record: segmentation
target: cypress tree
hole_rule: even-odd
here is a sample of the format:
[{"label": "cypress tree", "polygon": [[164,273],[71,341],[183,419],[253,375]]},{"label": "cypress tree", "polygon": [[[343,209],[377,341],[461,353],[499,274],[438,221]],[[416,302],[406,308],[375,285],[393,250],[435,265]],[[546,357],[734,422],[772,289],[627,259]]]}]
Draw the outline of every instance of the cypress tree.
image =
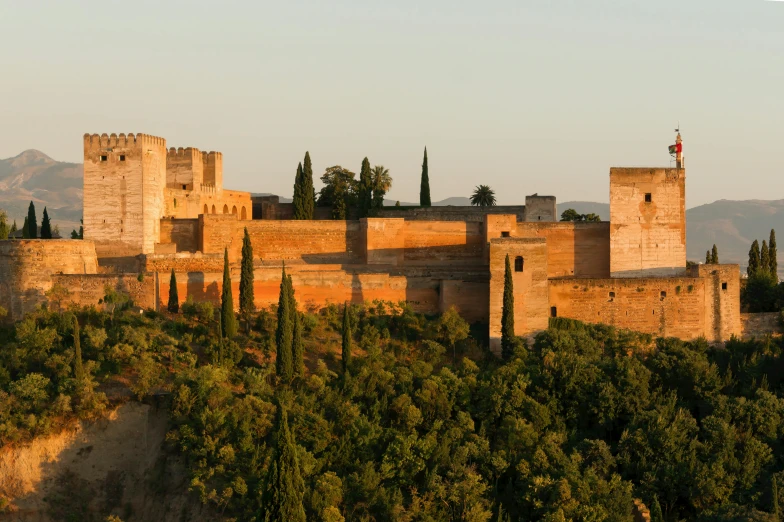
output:
[{"label": "cypress tree", "polygon": [[295,179],[293,197],[293,219],[298,220],[306,219],[305,215],[306,211],[305,207],[306,203],[306,196],[304,184],[304,179],[302,163],[299,163],[297,169]]},{"label": "cypress tree", "polygon": [[365,157],[362,163],[359,180],[358,195],[359,216],[360,218],[368,216],[372,207],[373,187],[373,183],[371,169],[368,158]]},{"label": "cypress tree", "polygon": [[37,222],[34,203],[31,201],[28,209],[27,226],[28,237],[31,239],[36,239],[38,232]]},{"label": "cypress tree", "polygon": [[424,157],[422,167],[421,181],[420,194],[420,206],[427,207],[431,206],[430,188],[429,181],[428,168],[427,151],[425,146]]},{"label": "cypress tree", "polygon": [[43,213],[42,223],[41,228],[41,239],[52,239],[52,233],[50,219],[47,211],[47,207],[45,207]]},{"label": "cypress tree", "polygon": [[657,497],[654,497],[651,507],[650,512],[650,522],[664,522],[663,514]]},{"label": "cypress tree", "polygon": [[711,252],[710,251],[706,251],[705,265],[706,264],[711,264],[712,262]]},{"label": "cypress tree", "polygon": [[240,312],[246,317],[255,310],[253,289],[254,285],[253,260],[253,252],[251,242],[247,228],[245,226],[242,246],[241,269],[241,274],[239,290],[239,300]]},{"label": "cypress tree", "polygon": [[303,186],[305,198],[305,215],[304,219],[310,220],[314,219],[315,202],[316,200],[313,178],[313,173],[311,159],[308,151],[306,151],[303,167]]},{"label": "cypress tree", "polygon": [[18,230],[17,224],[15,218],[14,220],[10,230],[9,234],[17,232]]},{"label": "cypress tree", "polygon": [[278,322],[276,332],[276,342],[277,348],[276,371],[277,375],[284,381],[290,381],[293,373],[293,355],[292,351],[293,335],[293,326],[291,322],[291,301],[288,291],[289,287],[284,264],[282,272],[282,277],[280,287],[277,316]]},{"label": "cypress tree", "polygon": [[74,376],[80,386],[83,381],[84,375],[82,361],[82,356],[80,344],[80,330],[78,320],[76,316],[74,316],[73,327],[74,357]]},{"label": "cypress tree", "polygon": [[766,272],[770,270],[770,258],[768,245],[766,240],[763,240],[761,252],[760,257],[759,270]]},{"label": "cypress tree", "polygon": [[501,338],[502,356],[504,360],[509,360],[512,356],[514,352],[515,337],[513,281],[509,255],[507,253],[505,263],[504,287],[503,300],[501,334]]},{"label": "cypress tree", "polygon": [[227,248],[224,249],[224,266],[222,287],[221,310],[221,324],[223,336],[227,338],[232,338],[236,336],[237,332],[237,321],[234,311],[232,291]]},{"label": "cypress tree", "polygon": [[298,309],[291,275],[287,275],[287,280],[288,288],[287,288],[290,305],[291,320],[292,328],[292,370],[294,375],[304,376],[304,344],[302,336],[302,327],[301,316]]},{"label": "cypress tree", "polygon": [[711,264],[719,264],[718,250],[715,244],[714,244],[712,248],[711,255]]},{"label": "cypress tree", "polygon": [[778,269],[777,264],[777,248],[775,235],[775,231],[773,228],[770,233],[769,247],[770,267],[770,271],[776,278],[777,276]]},{"label": "cypress tree", "polygon": [[760,266],[760,255],[759,244],[757,240],[754,240],[750,249],[749,254],[749,260],[748,264],[747,273],[750,276],[757,272]]},{"label": "cypress tree", "polygon": [[9,232],[9,228],[7,222],[7,217],[4,211],[0,211],[0,240],[4,240],[8,239]]},{"label": "cypress tree", "polygon": [[171,313],[176,314],[179,310],[179,304],[177,284],[174,268],[172,268],[170,277],[169,290],[169,294],[167,306],[167,310]]},{"label": "cypress tree", "polygon": [[265,512],[264,522],[306,522],[306,517],[303,505],[305,486],[302,478],[298,460],[295,442],[289,428],[286,411],[283,407],[279,405],[279,419],[275,439],[275,457],[270,469],[266,485],[265,498],[263,503]]},{"label": "cypress tree", "polygon": [[30,238],[28,228],[28,218],[26,215],[22,230],[22,238],[24,239],[28,239]]},{"label": "cypress tree", "polygon": [[777,481],[775,475],[772,478],[772,509],[775,521],[780,522],[781,518],[780,517],[780,512],[778,494]]},{"label": "cypress tree", "polygon": [[347,302],[344,307],[342,330],[342,365],[344,373],[348,372],[351,361],[351,350],[352,338],[348,306]]}]

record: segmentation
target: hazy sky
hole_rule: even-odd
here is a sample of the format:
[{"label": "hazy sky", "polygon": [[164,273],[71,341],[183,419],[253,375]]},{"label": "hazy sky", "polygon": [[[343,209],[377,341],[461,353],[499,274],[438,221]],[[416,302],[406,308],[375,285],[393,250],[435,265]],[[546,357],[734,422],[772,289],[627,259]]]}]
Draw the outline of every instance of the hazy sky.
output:
[{"label": "hazy sky", "polygon": [[423,146],[428,148],[432,199],[468,195],[479,182],[492,186],[501,204],[523,203],[526,193],[553,194],[560,200],[608,201],[609,166],[667,166],[675,126],[680,119],[688,168],[688,207],[720,199],[784,199],[784,3],[759,0],[493,0],[299,1],[44,1],[0,0],[0,157],[11,157],[28,148],[38,148],[58,160],[81,162],[83,133],[143,132],[166,137],[168,145],[223,151],[226,188],[291,195],[296,165],[309,149],[317,178],[328,166],[339,164],[358,173],[363,157],[389,168],[395,184],[388,198],[417,202]]}]

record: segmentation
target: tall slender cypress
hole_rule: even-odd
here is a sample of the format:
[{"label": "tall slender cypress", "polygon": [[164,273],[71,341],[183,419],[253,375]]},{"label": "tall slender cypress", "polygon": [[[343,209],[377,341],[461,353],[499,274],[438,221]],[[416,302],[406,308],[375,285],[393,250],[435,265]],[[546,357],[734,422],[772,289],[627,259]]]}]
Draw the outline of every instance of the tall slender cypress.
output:
[{"label": "tall slender cypress", "polygon": [[7,217],[4,211],[0,211],[0,240],[4,240],[8,239],[8,236],[10,231],[7,222]]},{"label": "tall slender cypress", "polygon": [[306,518],[303,502],[305,487],[302,477],[298,460],[295,442],[288,425],[287,414],[283,406],[279,405],[278,425],[275,436],[275,454],[266,483],[263,504],[265,522],[305,522]]},{"label": "tall slender cypress", "polygon": [[298,309],[293,283],[291,275],[287,275],[287,289],[290,306],[290,313],[292,328],[292,369],[293,375],[304,376],[304,342],[302,336],[302,327],[301,316]]},{"label": "tall slender cypress", "polygon": [[167,310],[171,313],[176,314],[179,310],[179,302],[177,284],[174,268],[172,268],[170,278],[169,289],[169,293],[167,306]]},{"label": "tall slender cypress", "polygon": [[302,163],[299,163],[297,169],[295,179],[292,205],[293,203],[293,219],[298,220],[306,219],[305,215],[306,211],[305,207],[306,203],[306,196],[304,184],[303,170]]},{"label": "tall slender cypress", "polygon": [[310,156],[308,151],[306,151],[303,166],[303,190],[305,197],[305,215],[304,219],[310,220],[314,219],[315,203],[316,199],[313,178],[313,170]]},{"label": "tall slender cypress", "polygon": [[45,206],[43,213],[42,223],[41,228],[41,239],[52,239],[52,233],[50,219],[48,215],[47,209]]},{"label": "tall slender cypress", "polygon": [[504,285],[501,332],[501,337],[502,359],[509,360],[512,356],[514,352],[515,331],[514,320],[514,304],[513,281],[509,255],[507,253],[505,261]]},{"label": "tall slender cypress", "polygon": [[770,271],[776,278],[778,273],[777,256],[777,248],[775,234],[775,230],[771,228],[769,243]]},{"label": "tall slender cypress", "polygon": [[35,208],[34,203],[31,201],[29,205],[28,212],[27,223],[28,237],[31,239],[37,239],[38,229]]},{"label": "tall slender cypress", "polygon": [[710,251],[706,251],[705,264],[711,264],[712,262],[712,258],[711,253]]},{"label": "tall slender cypress", "polygon": [[719,259],[717,246],[714,244],[712,248],[711,255],[711,264],[719,264]]},{"label": "tall slender cypress", "polygon": [[664,522],[664,518],[663,515],[662,510],[657,497],[654,497],[651,507],[650,512],[650,522]]},{"label": "tall slender cypress", "polygon": [[239,290],[239,304],[241,314],[246,317],[255,310],[254,299],[254,294],[253,251],[247,227],[245,227],[242,246],[241,269],[241,274]]},{"label": "tall slender cypress", "polygon": [[293,355],[292,351],[293,335],[293,326],[291,320],[291,302],[288,291],[289,287],[284,263],[282,271],[282,275],[278,305],[277,316],[278,322],[276,332],[276,342],[277,348],[276,371],[277,375],[284,381],[290,381],[293,374]]},{"label": "tall slender cypress", "polygon": [[81,348],[80,343],[80,330],[77,317],[74,314],[73,327],[74,357],[74,376],[80,386],[83,381],[84,377]]},{"label": "tall slender cypress", "polygon": [[426,146],[424,152],[424,157],[422,167],[421,181],[420,194],[420,206],[427,207],[431,207],[431,201],[429,180],[428,167],[427,151]]},{"label": "tall slender cypress", "polygon": [[747,272],[748,275],[751,276],[756,273],[760,266],[760,252],[758,240],[754,240],[750,249],[749,254],[749,258]]},{"label": "tall slender cypress", "polygon": [[769,272],[770,268],[770,258],[768,245],[766,240],[763,240],[762,245],[760,256],[759,270],[766,272]]},{"label": "tall slender cypress", "polygon": [[772,480],[772,510],[774,517],[775,522],[781,522],[779,503],[777,481],[775,475],[773,475]]},{"label": "tall slender cypress", "polygon": [[367,217],[369,214],[372,206],[373,188],[373,183],[371,169],[369,161],[367,157],[365,157],[362,163],[359,180],[358,195],[359,217]]},{"label": "tall slender cypress", "polygon": [[236,336],[237,332],[237,322],[234,310],[231,283],[231,278],[229,266],[227,247],[224,252],[224,266],[222,288],[221,311],[221,323],[223,336],[227,338],[232,338]]},{"label": "tall slender cypress", "polygon": [[25,218],[22,230],[22,238],[25,239],[29,239],[30,237],[28,227],[28,220],[29,220],[28,216],[25,216]]},{"label": "tall slender cypress", "polygon": [[351,362],[352,353],[351,352],[352,337],[349,313],[348,308],[348,302],[344,306],[342,329],[342,365],[344,373],[348,372]]}]

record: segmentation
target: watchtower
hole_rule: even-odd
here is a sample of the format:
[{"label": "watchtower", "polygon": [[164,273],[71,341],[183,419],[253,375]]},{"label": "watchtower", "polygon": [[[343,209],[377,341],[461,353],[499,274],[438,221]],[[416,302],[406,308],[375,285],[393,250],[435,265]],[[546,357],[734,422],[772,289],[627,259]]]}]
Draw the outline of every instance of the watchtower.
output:
[{"label": "watchtower", "polygon": [[144,134],[110,134],[84,134],[84,238],[96,241],[96,250],[123,255],[138,253],[151,253],[160,237],[160,220],[163,215],[167,155],[165,139]]}]

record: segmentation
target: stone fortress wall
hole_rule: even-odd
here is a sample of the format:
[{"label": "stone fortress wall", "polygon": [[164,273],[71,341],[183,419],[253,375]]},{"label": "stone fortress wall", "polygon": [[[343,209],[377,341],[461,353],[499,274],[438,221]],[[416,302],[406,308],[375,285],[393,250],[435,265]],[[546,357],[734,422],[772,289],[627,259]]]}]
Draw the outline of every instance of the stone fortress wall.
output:
[{"label": "stone fortress wall", "polygon": [[[224,248],[229,254],[233,292],[238,293],[242,237],[247,229],[254,251],[254,294],[257,308],[277,303],[282,265],[290,272],[301,308],[314,310],[331,303],[380,300],[409,302],[418,312],[437,313],[455,307],[467,320],[489,323],[491,348],[499,351],[504,270],[507,254],[513,271],[516,333],[527,337],[546,328],[550,317],[565,317],[687,339],[703,336],[716,342],[741,333],[739,269],[737,265],[709,265],[685,269],[685,169],[610,169],[611,222],[590,223],[558,222],[554,196],[526,196],[525,206],[492,208],[460,207],[384,210],[379,217],[341,221],[325,219],[293,222],[275,197],[250,198],[248,193],[223,190],[222,155],[192,148],[168,150],[164,139],[143,135],[85,135],[85,242],[23,242],[0,251],[0,272],[14,278],[14,288],[0,282],[0,305],[10,298],[14,317],[41,302],[46,289],[56,283],[69,289],[78,304],[97,303],[106,284],[128,292],[140,306],[165,309],[171,270],[176,273],[179,299],[220,301]],[[29,270],[16,260],[26,247],[30,252],[61,248],[58,243],[82,245],[71,254],[83,262],[63,260]]]}]

